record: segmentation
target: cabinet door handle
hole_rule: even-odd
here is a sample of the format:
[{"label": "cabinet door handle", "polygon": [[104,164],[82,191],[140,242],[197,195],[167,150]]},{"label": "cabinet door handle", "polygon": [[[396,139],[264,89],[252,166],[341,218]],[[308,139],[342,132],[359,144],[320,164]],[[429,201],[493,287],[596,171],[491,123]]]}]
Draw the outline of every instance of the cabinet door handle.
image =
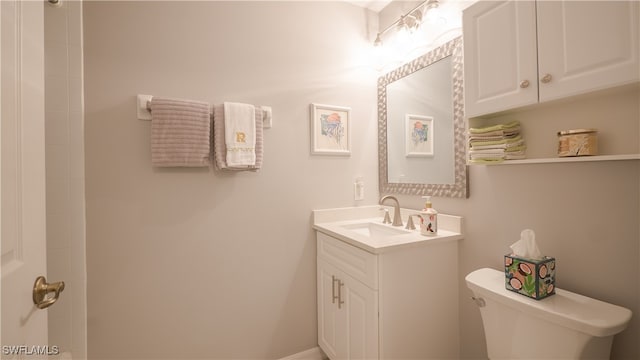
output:
[{"label": "cabinet door handle", "polygon": [[340,282],[339,281],[333,274],[332,277],[332,303],[336,303],[335,302],[337,298],[339,301],[339,296],[340,295],[336,296],[335,291],[335,283],[336,281]]},{"label": "cabinet door handle", "polygon": [[520,82],[520,88],[527,88],[530,84],[531,83],[527,80],[524,80]]},{"label": "cabinet door handle", "polygon": [[551,74],[547,74],[541,78],[541,82],[543,83],[547,83],[551,82],[552,78],[552,75]]},{"label": "cabinet door handle", "polygon": [[344,283],[342,281],[338,280],[338,308],[341,309],[341,305],[345,303],[344,302],[342,299],[342,288],[344,285]]}]

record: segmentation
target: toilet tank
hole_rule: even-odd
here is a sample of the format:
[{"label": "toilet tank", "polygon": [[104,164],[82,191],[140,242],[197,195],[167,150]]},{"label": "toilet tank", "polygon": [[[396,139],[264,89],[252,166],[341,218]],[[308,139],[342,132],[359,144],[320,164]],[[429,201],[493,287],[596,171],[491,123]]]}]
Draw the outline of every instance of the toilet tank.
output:
[{"label": "toilet tank", "polygon": [[504,272],[486,268],[474,271],[465,278],[467,285],[472,291],[480,308],[486,339],[489,359],[609,359],[612,340],[614,335],[624,330],[631,318],[631,310],[557,288],[556,295],[540,300],[534,300],[504,289]]}]

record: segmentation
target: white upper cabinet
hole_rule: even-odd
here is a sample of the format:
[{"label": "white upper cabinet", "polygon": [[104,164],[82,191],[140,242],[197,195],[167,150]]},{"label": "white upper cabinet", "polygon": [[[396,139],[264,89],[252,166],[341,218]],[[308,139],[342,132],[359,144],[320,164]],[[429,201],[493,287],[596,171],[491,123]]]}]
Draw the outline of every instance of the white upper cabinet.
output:
[{"label": "white upper cabinet", "polygon": [[[540,86],[540,102],[637,81],[640,77],[638,12],[638,1],[538,1],[537,6],[538,32],[538,55]],[[546,75],[550,81],[544,84]]]},{"label": "white upper cabinet", "polygon": [[512,1],[492,2],[481,1],[466,9],[463,14],[465,116],[469,117],[493,112],[503,109],[513,108],[538,102],[535,2],[526,1]]},{"label": "white upper cabinet", "polygon": [[636,1],[480,1],[463,11],[465,90],[465,116],[472,117],[492,113],[550,100],[626,84],[640,80],[640,72],[638,27],[639,7]]}]

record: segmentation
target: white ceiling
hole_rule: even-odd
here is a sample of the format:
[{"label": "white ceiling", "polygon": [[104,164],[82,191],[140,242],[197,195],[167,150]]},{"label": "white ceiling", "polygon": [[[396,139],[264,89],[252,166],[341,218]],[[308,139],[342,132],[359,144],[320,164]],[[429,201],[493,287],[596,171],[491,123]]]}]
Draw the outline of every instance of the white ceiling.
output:
[{"label": "white ceiling", "polygon": [[346,2],[365,8],[378,12],[388,5],[392,0],[345,0]]}]

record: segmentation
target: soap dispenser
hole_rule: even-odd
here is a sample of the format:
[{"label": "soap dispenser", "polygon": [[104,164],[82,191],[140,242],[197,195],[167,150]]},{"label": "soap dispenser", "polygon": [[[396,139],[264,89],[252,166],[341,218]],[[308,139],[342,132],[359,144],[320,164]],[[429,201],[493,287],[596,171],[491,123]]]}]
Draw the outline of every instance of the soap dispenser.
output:
[{"label": "soap dispenser", "polygon": [[426,200],[424,209],[420,214],[421,219],[420,230],[422,235],[431,236],[437,235],[437,216],[438,212],[432,207],[431,198],[430,196],[423,196]]}]

